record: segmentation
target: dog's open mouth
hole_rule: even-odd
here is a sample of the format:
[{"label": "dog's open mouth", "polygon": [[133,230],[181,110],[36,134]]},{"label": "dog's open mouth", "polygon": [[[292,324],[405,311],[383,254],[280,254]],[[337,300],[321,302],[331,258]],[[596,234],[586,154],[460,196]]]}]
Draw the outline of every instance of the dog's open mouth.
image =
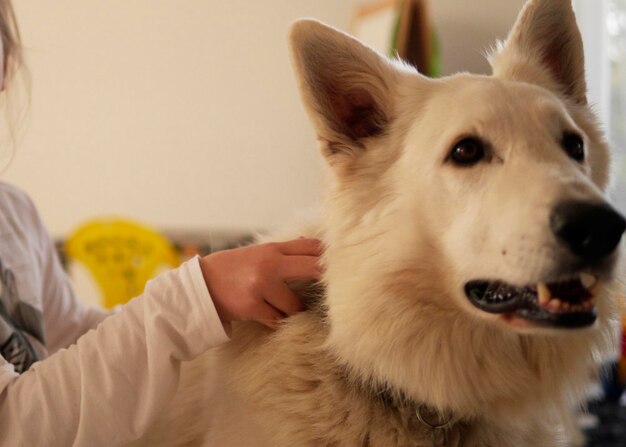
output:
[{"label": "dog's open mouth", "polygon": [[520,287],[510,285],[500,281],[477,280],[466,283],[465,292],[471,303],[480,310],[490,313],[503,315],[509,317],[518,317],[536,325],[563,328],[580,328],[592,325],[597,317],[593,300],[593,289],[596,282],[596,276],[582,272],[578,277],[564,281],[549,283],[541,283]]}]

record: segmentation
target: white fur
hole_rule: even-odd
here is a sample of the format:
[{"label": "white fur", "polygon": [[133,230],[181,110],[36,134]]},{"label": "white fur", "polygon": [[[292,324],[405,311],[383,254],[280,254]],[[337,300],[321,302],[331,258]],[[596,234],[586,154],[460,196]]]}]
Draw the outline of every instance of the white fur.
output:
[{"label": "white fur", "polygon": [[[564,446],[563,421],[567,409],[580,400],[596,361],[612,342],[610,323],[615,316],[613,275],[608,270],[597,293],[598,321],[586,330],[543,330],[513,327],[501,318],[472,308],[463,294],[463,283],[475,278],[496,278],[518,285],[553,280],[561,255],[548,226],[550,210],[567,198],[602,202],[607,183],[609,156],[606,143],[586,102],[581,41],[569,0],[529,0],[507,40],[492,57],[494,76],[461,74],[438,80],[427,79],[396,60],[392,62],[345,34],[310,19],[294,23],[290,37],[293,60],[302,95],[330,169],[324,211],[319,223],[281,237],[305,234],[324,239],[325,289],[323,313],[312,310],[289,319],[274,333],[250,323],[236,326],[232,343],[187,365],[194,379],[186,381],[171,410],[141,445],[313,446],[415,446],[430,443],[430,431],[415,420],[415,402],[459,420],[450,432],[450,443],[466,446]],[[495,148],[491,162],[462,170],[444,161],[452,146],[463,135],[480,135]],[[565,129],[583,134],[589,156],[582,166],[567,157],[558,142]],[[408,398],[395,406],[382,405],[369,388]],[[211,372],[204,380],[197,378],[200,371]]]}]

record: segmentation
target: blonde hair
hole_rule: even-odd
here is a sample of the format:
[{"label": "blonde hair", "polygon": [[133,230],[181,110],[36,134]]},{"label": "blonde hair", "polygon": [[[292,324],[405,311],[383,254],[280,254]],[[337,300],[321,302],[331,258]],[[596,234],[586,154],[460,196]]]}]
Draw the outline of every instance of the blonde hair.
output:
[{"label": "blonde hair", "polygon": [[11,0],[0,0],[0,37],[3,49],[4,89],[0,103],[0,174],[4,173],[11,163],[15,154],[15,149],[21,125],[24,121],[29,110],[30,98],[30,77],[23,60],[23,49],[19,30]]},{"label": "blonde hair", "polygon": [[4,56],[5,84],[13,78],[15,74],[22,65],[22,51],[20,34],[11,0],[0,0],[0,37],[2,41],[4,52]]}]

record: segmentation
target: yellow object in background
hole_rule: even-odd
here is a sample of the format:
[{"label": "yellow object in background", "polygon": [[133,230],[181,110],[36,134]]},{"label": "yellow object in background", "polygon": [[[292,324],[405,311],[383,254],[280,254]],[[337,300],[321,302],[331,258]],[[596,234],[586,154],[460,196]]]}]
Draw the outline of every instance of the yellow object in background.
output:
[{"label": "yellow object in background", "polygon": [[148,280],[155,276],[159,269],[165,267],[177,267],[181,261],[175,249],[167,239],[156,231],[139,223],[120,219],[102,219],[91,221],[79,227],[66,241],[65,251],[69,262],[79,261],[88,269],[102,292],[104,307],[109,308],[125,303],[142,292]]}]

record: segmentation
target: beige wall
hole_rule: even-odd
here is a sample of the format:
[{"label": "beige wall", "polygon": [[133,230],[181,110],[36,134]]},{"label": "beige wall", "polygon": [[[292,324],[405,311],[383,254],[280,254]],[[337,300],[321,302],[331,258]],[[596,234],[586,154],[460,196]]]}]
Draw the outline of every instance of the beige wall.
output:
[{"label": "beige wall", "polygon": [[[345,29],[357,0],[176,0],[15,0],[33,80],[31,113],[15,159],[3,177],[30,191],[55,236],[65,233],[85,218],[108,213],[127,215],[167,228],[230,228],[245,229],[270,227],[289,217],[293,211],[316,203],[322,171],[313,133],[302,110],[287,55],[285,36],[289,23],[296,17],[312,16]],[[480,53],[496,35],[503,38],[523,0],[432,0],[432,9],[441,39],[446,73],[462,69],[487,70]]]},{"label": "beige wall", "polygon": [[488,73],[490,69],[487,61],[483,55],[490,49],[497,39],[504,39],[526,0],[430,0],[430,7],[442,50],[442,62],[445,75],[462,71],[468,71],[476,73]]}]

